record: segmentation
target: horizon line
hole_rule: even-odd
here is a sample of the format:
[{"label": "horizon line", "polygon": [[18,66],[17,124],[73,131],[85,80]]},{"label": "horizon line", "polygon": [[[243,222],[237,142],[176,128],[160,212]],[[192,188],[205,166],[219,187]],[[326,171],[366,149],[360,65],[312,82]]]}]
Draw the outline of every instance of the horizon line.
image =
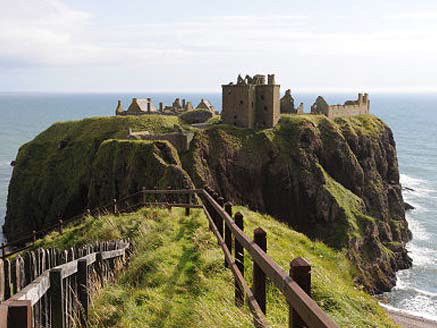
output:
[{"label": "horizon line", "polygon": [[[93,90],[92,91],[86,90],[16,90],[0,91],[0,94],[26,94],[24,93],[33,94],[110,94],[149,93],[157,93],[166,94],[183,93],[202,94],[200,93],[221,94],[221,90],[204,89],[202,90],[185,90],[181,89],[167,90],[155,90]],[[292,93],[326,93],[330,94],[337,93],[356,93],[356,94],[365,92],[370,94],[372,93],[379,94],[377,93],[395,94],[404,93],[408,94],[415,93],[426,93],[428,94],[437,93],[437,88],[405,89],[385,88],[374,89],[368,88],[352,89],[322,88],[318,89],[312,88],[303,88],[301,89],[292,89]]]}]

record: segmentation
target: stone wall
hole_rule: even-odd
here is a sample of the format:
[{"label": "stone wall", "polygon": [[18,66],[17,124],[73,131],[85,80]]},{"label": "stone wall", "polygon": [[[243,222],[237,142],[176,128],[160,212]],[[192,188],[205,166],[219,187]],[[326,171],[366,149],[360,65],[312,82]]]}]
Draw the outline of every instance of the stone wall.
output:
[{"label": "stone wall", "polygon": [[249,85],[223,85],[222,102],[223,110],[221,114],[223,122],[236,126],[242,127],[255,128],[255,111],[256,93],[255,86]]},{"label": "stone wall", "polygon": [[239,76],[236,84],[231,83],[226,85],[222,85],[222,101],[223,109],[221,115],[223,122],[235,126],[247,128],[272,128],[278,123],[280,112],[280,96],[279,92],[280,86],[275,83],[273,74],[268,76],[268,84],[265,84],[265,76],[257,74],[253,78],[248,76],[244,79]]},{"label": "stone wall", "polygon": [[190,144],[195,134],[191,132],[175,132],[164,134],[151,134],[147,131],[139,132],[135,132],[129,131],[128,139],[146,140],[153,141],[164,140],[168,141],[175,147],[178,152],[184,152],[189,150]]},{"label": "stone wall", "polygon": [[256,128],[269,128],[274,127],[278,123],[280,114],[280,85],[259,85],[256,89]]},{"label": "stone wall", "polygon": [[329,118],[334,119],[338,117],[348,117],[360,115],[369,113],[370,106],[370,102],[368,98],[368,94],[364,94],[364,95],[360,93],[357,100],[350,100],[346,101],[344,105],[328,105],[322,97],[318,97],[316,101],[311,108],[311,114],[323,114]]}]

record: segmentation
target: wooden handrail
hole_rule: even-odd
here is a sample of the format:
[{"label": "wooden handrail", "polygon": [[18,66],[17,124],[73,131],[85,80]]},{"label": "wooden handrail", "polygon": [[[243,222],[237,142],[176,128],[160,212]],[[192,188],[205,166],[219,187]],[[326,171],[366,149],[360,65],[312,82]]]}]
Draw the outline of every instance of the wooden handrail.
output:
[{"label": "wooden handrail", "polygon": [[210,194],[203,189],[202,194],[213,207],[225,222],[225,223],[231,230],[235,237],[245,249],[249,252],[253,259],[281,292],[283,293],[286,299],[293,307],[309,327],[322,328],[326,327],[333,328],[337,326],[322,309],[318,306],[316,302],[310,298],[292,278],[269,256],[245,234],[239,228],[232,219],[214,199]]},{"label": "wooden handrail", "polygon": [[210,224],[211,229],[218,240],[218,242],[224,253],[226,261],[228,265],[233,273],[236,280],[239,285],[245,292],[247,297],[247,301],[250,309],[254,317],[256,327],[267,327],[267,322],[265,316],[255,298],[251,289],[241,273],[232,257],[232,255],[227,247],[207,209],[203,207],[205,213],[207,217]]}]

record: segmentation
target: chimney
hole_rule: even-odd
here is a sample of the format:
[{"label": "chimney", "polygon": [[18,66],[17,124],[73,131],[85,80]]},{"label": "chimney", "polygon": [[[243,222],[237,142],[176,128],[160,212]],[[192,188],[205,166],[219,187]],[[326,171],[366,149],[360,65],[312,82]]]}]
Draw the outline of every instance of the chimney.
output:
[{"label": "chimney", "polygon": [[160,102],[159,105],[159,111],[162,112],[163,112],[163,102]]},{"label": "chimney", "polygon": [[364,93],[363,101],[364,103],[368,103],[368,99],[369,101],[368,97],[368,93]]},{"label": "chimney", "polygon": [[363,103],[363,97],[362,93],[359,93],[358,96],[358,103],[361,104]]},{"label": "chimney", "polygon": [[147,98],[147,111],[150,115],[151,109],[151,98]]},{"label": "chimney", "polygon": [[275,85],[275,75],[273,74],[268,74],[268,85]]},{"label": "chimney", "polygon": [[116,109],[116,115],[122,114],[124,111],[124,110],[121,100],[118,100],[117,106]]},{"label": "chimney", "polygon": [[184,99],[182,99],[182,107],[185,108],[186,104],[186,100]]}]

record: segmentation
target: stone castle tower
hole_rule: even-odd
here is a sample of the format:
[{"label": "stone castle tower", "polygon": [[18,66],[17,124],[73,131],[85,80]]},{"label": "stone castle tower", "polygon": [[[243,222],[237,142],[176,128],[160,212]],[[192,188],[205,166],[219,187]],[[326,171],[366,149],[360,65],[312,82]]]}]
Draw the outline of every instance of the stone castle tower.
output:
[{"label": "stone castle tower", "polygon": [[240,127],[251,128],[272,128],[278,123],[280,114],[280,85],[276,84],[274,74],[268,75],[268,80],[266,84],[264,75],[258,74],[252,77],[247,75],[244,80],[239,74],[236,84],[230,83],[226,85],[222,85],[222,100],[223,108],[221,116],[223,122],[229,124]]}]

